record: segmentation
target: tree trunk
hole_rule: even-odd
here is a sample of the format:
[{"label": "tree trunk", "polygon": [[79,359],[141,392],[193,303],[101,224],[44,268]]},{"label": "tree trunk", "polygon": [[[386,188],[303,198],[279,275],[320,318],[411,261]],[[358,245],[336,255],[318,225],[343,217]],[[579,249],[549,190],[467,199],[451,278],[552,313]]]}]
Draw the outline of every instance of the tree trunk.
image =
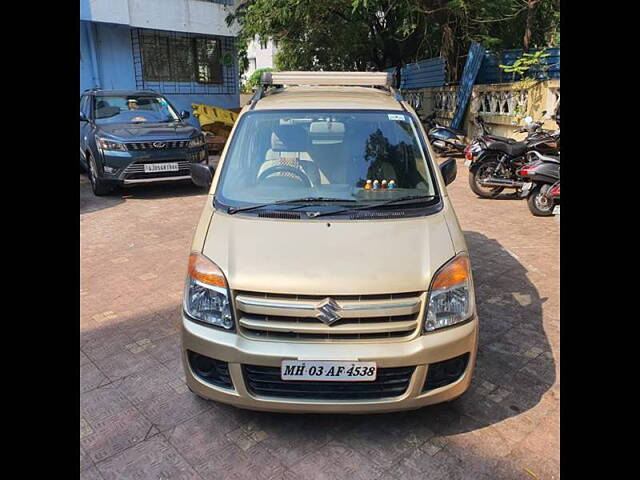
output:
[{"label": "tree trunk", "polygon": [[523,41],[523,48],[526,53],[529,49],[532,35],[532,31],[534,19],[535,7],[539,0],[527,0],[527,13],[526,24]]}]

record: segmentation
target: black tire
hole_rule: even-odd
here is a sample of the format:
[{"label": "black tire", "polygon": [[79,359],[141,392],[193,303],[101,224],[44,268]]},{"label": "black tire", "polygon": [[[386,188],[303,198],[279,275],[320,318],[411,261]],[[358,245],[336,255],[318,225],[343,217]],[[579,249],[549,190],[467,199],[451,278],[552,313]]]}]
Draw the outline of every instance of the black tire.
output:
[{"label": "black tire", "polygon": [[530,212],[535,216],[553,216],[554,202],[544,195],[541,191],[541,187],[542,186],[538,185],[530,192],[527,198],[527,202]]},{"label": "black tire", "polygon": [[493,169],[498,162],[498,158],[493,156],[483,160],[469,171],[469,186],[474,193],[480,197],[485,198],[496,198],[504,189],[504,187],[483,187],[478,184],[479,179],[483,177],[483,173],[488,169]]},{"label": "black tire", "polygon": [[87,172],[90,182],[93,193],[97,196],[103,196],[109,194],[112,190],[112,186],[109,185],[100,178],[97,172],[97,168],[94,161],[92,156],[88,155],[87,160],[88,167]]}]

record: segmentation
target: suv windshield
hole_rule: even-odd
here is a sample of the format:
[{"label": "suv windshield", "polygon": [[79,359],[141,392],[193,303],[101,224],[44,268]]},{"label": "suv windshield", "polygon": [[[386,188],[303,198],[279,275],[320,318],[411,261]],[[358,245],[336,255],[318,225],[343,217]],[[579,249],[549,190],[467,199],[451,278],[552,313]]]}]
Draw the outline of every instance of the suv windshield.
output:
[{"label": "suv windshield", "polygon": [[217,198],[225,204],[239,206],[306,198],[341,199],[355,205],[410,196],[428,196],[437,194],[416,128],[410,115],[396,111],[296,111],[249,112],[243,116],[226,157],[218,188]]},{"label": "suv windshield", "polygon": [[121,123],[162,122],[168,122],[177,121],[181,118],[171,106],[166,99],[160,96],[138,95],[116,96],[103,96],[95,95],[95,122],[98,124]]}]

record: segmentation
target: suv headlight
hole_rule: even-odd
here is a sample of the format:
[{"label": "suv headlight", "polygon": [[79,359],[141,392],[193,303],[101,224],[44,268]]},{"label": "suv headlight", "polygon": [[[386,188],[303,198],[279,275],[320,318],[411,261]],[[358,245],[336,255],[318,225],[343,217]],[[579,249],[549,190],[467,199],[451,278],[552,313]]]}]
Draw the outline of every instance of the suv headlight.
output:
[{"label": "suv headlight", "polygon": [[105,150],[109,150],[126,151],[127,149],[123,143],[107,140],[96,136],[96,141],[101,149]]},{"label": "suv headlight", "polygon": [[194,148],[203,146],[205,143],[204,137],[203,135],[199,135],[199,136],[189,141],[188,148]]},{"label": "suv headlight", "polygon": [[221,269],[210,260],[201,254],[193,252],[189,257],[188,270],[184,296],[184,308],[187,314],[198,321],[228,330],[234,330],[234,322],[230,302],[230,295],[226,279]]},{"label": "suv headlight", "polygon": [[424,327],[424,332],[429,332],[465,321],[474,313],[474,295],[469,258],[466,254],[461,254],[455,257],[437,272],[432,281],[429,292],[429,298]]}]

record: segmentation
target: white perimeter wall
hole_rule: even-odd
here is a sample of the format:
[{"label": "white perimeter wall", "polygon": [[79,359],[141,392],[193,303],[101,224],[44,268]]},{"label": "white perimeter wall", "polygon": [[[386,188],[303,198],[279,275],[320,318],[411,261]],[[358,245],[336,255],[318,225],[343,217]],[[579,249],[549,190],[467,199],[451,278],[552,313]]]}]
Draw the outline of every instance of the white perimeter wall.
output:
[{"label": "white perimeter wall", "polygon": [[199,0],[80,0],[81,20],[128,25],[134,27],[225,36],[236,36],[238,32],[238,24],[228,27],[225,21],[226,16],[235,9],[235,5],[227,5]]}]

